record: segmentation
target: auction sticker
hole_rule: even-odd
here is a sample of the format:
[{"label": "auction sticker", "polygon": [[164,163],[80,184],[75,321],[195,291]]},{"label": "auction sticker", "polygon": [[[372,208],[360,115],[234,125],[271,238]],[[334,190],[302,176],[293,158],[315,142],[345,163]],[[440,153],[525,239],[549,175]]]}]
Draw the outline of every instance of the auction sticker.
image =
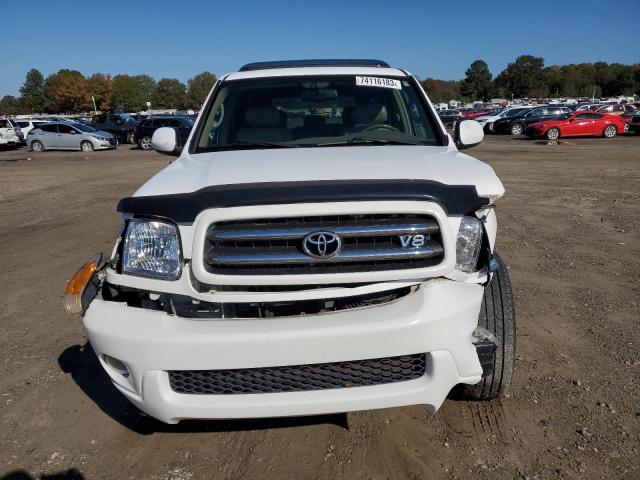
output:
[{"label": "auction sticker", "polygon": [[389,88],[398,89],[402,89],[401,82],[398,80],[388,78],[380,77],[370,77],[356,76],[356,86],[369,86]]}]

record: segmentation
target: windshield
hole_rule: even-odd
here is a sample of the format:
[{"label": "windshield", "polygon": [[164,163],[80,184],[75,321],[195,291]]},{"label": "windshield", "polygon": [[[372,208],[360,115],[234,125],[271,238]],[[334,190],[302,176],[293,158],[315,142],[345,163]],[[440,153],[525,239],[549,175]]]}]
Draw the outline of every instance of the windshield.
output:
[{"label": "windshield", "polygon": [[79,130],[90,133],[91,132],[96,132],[99,131],[92,127],[85,124],[79,123],[72,123],[71,125]]},{"label": "windshield", "polygon": [[332,75],[328,76],[275,77],[229,81],[222,84],[207,114],[198,141],[196,153],[230,148],[326,146],[340,144],[386,144],[441,145],[433,118],[427,114],[424,102],[408,78],[364,77],[352,75]]}]

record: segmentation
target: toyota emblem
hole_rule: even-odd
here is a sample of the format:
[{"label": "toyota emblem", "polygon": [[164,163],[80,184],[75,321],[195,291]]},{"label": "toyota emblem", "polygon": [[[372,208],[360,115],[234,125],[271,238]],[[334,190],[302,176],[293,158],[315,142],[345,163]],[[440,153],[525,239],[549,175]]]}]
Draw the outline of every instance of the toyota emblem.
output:
[{"label": "toyota emblem", "polygon": [[304,237],[302,244],[302,246],[304,253],[311,257],[318,258],[329,258],[338,254],[342,246],[342,242],[339,236],[332,232],[324,231],[320,231],[318,232],[313,232]]}]

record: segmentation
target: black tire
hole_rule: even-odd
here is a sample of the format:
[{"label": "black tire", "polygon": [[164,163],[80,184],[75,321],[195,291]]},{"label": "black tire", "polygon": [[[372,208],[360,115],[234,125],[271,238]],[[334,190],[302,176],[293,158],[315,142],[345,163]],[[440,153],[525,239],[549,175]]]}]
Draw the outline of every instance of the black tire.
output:
[{"label": "black tire", "polygon": [[152,149],[151,144],[151,137],[147,136],[144,136],[138,140],[138,144],[140,149],[145,150],[150,150]]},{"label": "black tire", "polygon": [[553,141],[558,140],[560,137],[560,130],[556,127],[551,127],[546,133],[546,138]]},{"label": "black tire", "polygon": [[453,393],[454,398],[465,400],[493,400],[508,393],[515,364],[516,352],[516,330],[515,309],[511,284],[506,266],[500,257],[496,255],[498,263],[498,268],[489,284],[485,287],[483,300],[479,317],[478,326],[485,328],[495,335],[497,343],[492,374],[483,376],[480,382],[474,385],[458,385]]},{"label": "black tire", "polygon": [[518,122],[511,125],[510,130],[511,135],[520,135],[524,134],[525,130],[524,126],[523,124]]},{"label": "black tire", "polygon": [[43,152],[45,149],[44,145],[41,141],[37,140],[34,140],[31,144],[31,150],[35,152]]},{"label": "black tire", "polygon": [[607,125],[603,131],[602,135],[606,138],[612,138],[616,136],[618,132],[617,126],[613,125]]}]

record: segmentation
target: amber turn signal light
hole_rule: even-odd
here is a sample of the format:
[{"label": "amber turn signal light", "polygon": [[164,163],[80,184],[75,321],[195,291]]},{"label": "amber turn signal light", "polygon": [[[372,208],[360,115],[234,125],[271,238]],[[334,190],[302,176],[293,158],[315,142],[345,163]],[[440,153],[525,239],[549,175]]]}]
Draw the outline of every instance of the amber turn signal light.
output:
[{"label": "amber turn signal light", "polygon": [[88,284],[99,265],[102,258],[102,254],[98,254],[83,265],[69,280],[66,285],[63,303],[65,309],[68,313],[73,314],[82,313],[82,295],[87,284]]}]

